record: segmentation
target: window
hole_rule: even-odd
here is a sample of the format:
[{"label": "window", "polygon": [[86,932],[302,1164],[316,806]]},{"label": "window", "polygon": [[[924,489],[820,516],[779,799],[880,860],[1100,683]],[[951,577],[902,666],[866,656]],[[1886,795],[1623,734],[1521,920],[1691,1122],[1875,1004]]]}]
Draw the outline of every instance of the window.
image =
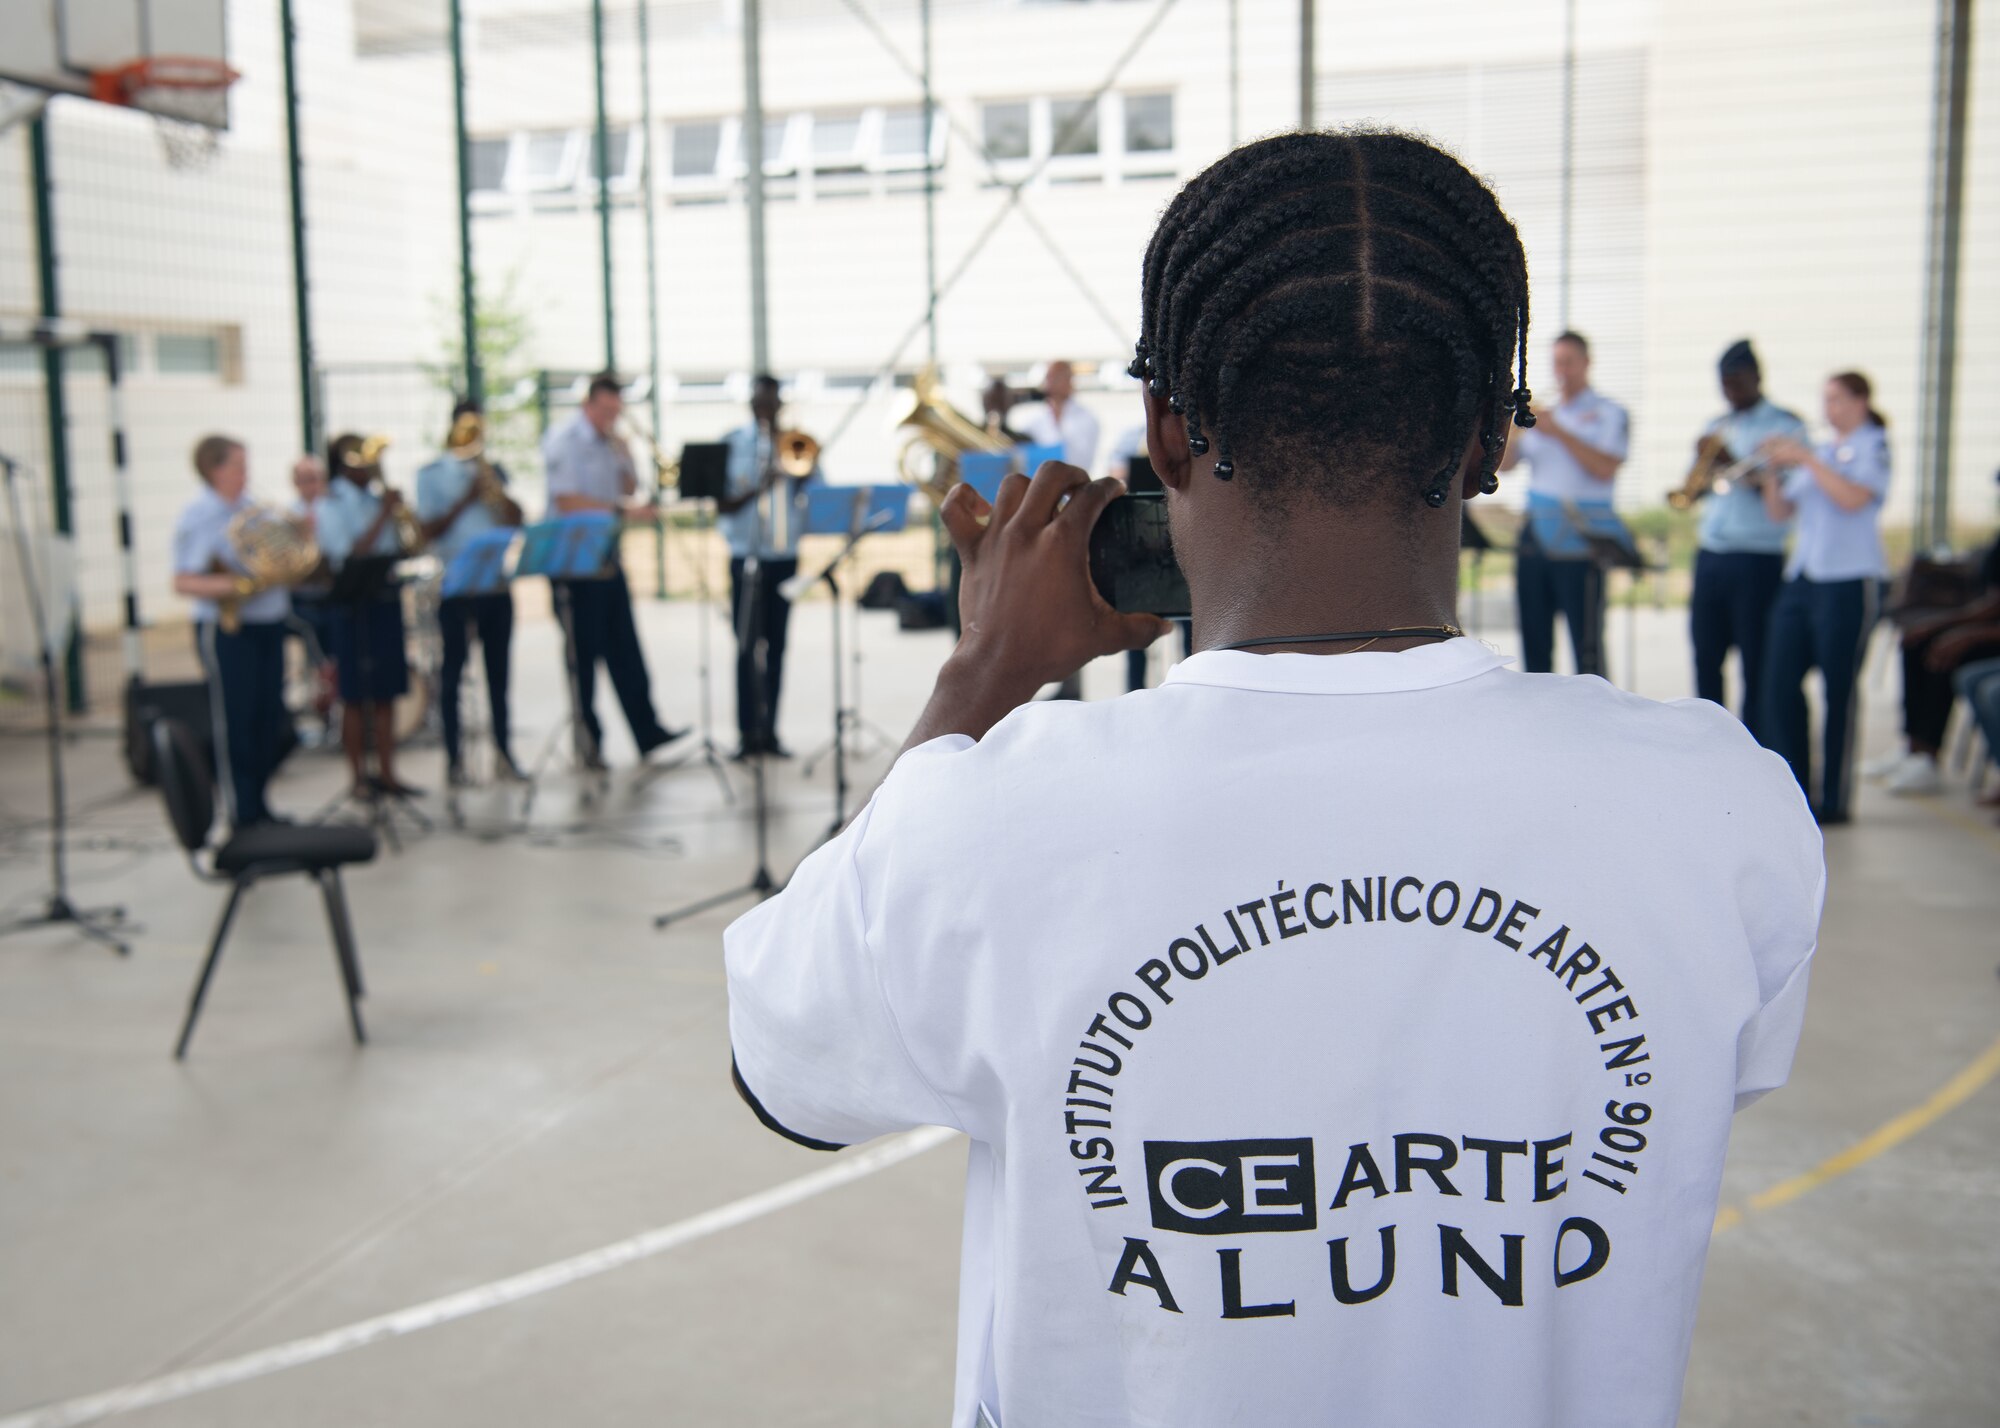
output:
[{"label": "window", "polygon": [[510,137],[470,139],[467,150],[467,168],[468,188],[474,192],[497,192],[504,189],[506,172],[512,141]]},{"label": "window", "polygon": [[1026,101],[987,104],[983,108],[983,138],[988,155],[995,160],[1027,160],[1031,152],[1030,104]]},{"label": "window", "polygon": [[[639,181],[643,156],[643,141],[634,127],[622,126],[607,130],[608,144],[607,178],[613,191],[634,189]],[[583,186],[594,193],[597,173],[597,153],[596,132],[594,127],[587,132],[580,177]]]},{"label": "window", "polygon": [[577,168],[582,147],[579,132],[572,130],[528,132],[510,167],[509,187],[517,191],[543,192],[573,187],[577,178]]},{"label": "window", "polygon": [[1095,100],[1058,99],[1050,101],[1050,152],[1058,157],[1095,156],[1101,151],[1097,105]]},{"label": "window", "polygon": [[672,176],[677,179],[714,176],[721,149],[723,125],[721,121],[703,121],[691,123],[676,123],[672,129]]},{"label": "window", "polygon": [[865,142],[869,138],[863,112],[843,114],[817,114],[812,117],[811,148],[813,167],[820,172],[860,171],[863,167]]},{"label": "window", "polygon": [[1127,154],[1146,154],[1168,152],[1174,149],[1174,125],[1173,96],[1169,94],[1129,95],[1124,97],[1124,149]]},{"label": "window", "polygon": [[[880,154],[885,166],[895,165],[897,160],[914,160],[914,166],[922,166],[924,155],[923,111],[921,107],[889,109],[884,112],[880,145]],[[942,121],[941,111],[936,117]]]},{"label": "window", "polygon": [[222,371],[222,341],[215,334],[159,333],[153,339],[154,368],[160,375],[193,375],[220,376]]}]

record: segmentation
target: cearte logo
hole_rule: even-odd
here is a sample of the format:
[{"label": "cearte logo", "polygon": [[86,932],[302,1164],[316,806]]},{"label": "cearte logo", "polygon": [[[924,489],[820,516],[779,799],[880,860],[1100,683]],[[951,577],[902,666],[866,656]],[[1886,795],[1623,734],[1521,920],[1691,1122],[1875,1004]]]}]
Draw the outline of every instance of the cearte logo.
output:
[{"label": "cearte logo", "polygon": [[1153,1141],[1144,1142],[1152,1224],[1157,1229],[1207,1235],[1313,1230],[1317,1224],[1313,1147],[1310,1137],[1197,1142]]}]

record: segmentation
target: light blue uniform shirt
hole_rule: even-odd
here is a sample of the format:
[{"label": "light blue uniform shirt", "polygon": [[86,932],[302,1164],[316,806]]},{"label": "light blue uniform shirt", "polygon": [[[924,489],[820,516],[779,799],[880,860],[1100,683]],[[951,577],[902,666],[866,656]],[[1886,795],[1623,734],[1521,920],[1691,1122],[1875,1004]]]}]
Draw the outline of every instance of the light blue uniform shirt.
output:
[{"label": "light blue uniform shirt", "polygon": [[[477,462],[446,455],[439,456],[419,470],[416,482],[415,505],[418,518],[427,524],[445,516],[463,498],[476,479]],[[482,500],[474,500],[429,547],[443,565],[448,566],[475,537],[504,527]],[[508,483],[503,467],[492,467],[503,488]]]},{"label": "light blue uniform shirt", "polygon": [[1866,422],[1851,433],[1822,442],[1814,449],[1820,460],[1847,479],[1868,489],[1874,498],[1856,511],[1843,510],[1824,490],[1808,468],[1792,468],[1784,483],[1784,497],[1796,505],[1797,538],[1786,572],[1787,579],[1802,577],[1819,583],[1887,577],[1888,569],[1880,534],[1880,516],[1890,479],[1890,462],[1885,430]]},{"label": "light blue uniform shirt", "polygon": [[[820,473],[817,466],[806,481],[795,484],[782,477],[768,499],[753,501],[733,513],[720,516],[717,522],[733,558],[747,558],[755,544],[760,561],[796,558],[805,517],[804,488],[819,482]],[[756,491],[769,458],[769,438],[752,422],[730,432],[725,438],[728,448],[727,491],[733,497]],[[791,491],[792,508],[783,522],[771,518],[776,503]]]},{"label": "light blue uniform shirt", "polygon": [[[174,529],[172,549],[173,571],[176,575],[217,573],[218,568],[239,574],[248,574],[227,537],[227,529],[234,516],[252,505],[247,492],[235,502],[226,502],[211,488],[205,488],[182,510]],[[258,592],[240,602],[241,619],[247,624],[269,624],[284,621],[290,614],[289,593],[281,587]],[[196,598],[191,612],[196,623],[212,623],[219,619],[217,601]]]},{"label": "light blue uniform shirt", "polygon": [[[1748,483],[1737,481],[1728,492],[1709,496],[1699,532],[1700,549],[1721,553],[1784,554],[1788,525],[1770,520],[1759,491]],[[1807,434],[1804,424],[1796,415],[1762,398],[1747,411],[1732,411],[1713,421],[1704,429],[1704,435],[1720,433],[1732,462],[1753,455],[1764,440],[1778,435],[1804,440]]]},{"label": "light blue uniform shirt", "polygon": [[549,431],[542,444],[550,517],[556,516],[556,499],[563,495],[578,496],[615,507],[628,499],[628,481],[636,479],[629,453],[619,444],[599,433],[580,410],[567,421]]},{"label": "light blue uniform shirt", "polygon": [[[1556,437],[1536,427],[1515,432],[1511,439],[1519,445],[1521,459],[1530,465],[1530,498],[1590,505],[1610,505],[1614,483],[1593,478]],[[1629,451],[1629,420],[1624,407],[1588,388],[1554,407],[1554,420],[1579,441],[1623,462]]]},{"label": "light blue uniform shirt", "polygon": [[318,543],[329,564],[338,569],[352,555],[395,555],[400,553],[395,523],[387,520],[369,550],[356,551],[355,546],[380,512],[382,503],[380,497],[343,476],[337,476],[329,481],[327,494],[313,504]]}]

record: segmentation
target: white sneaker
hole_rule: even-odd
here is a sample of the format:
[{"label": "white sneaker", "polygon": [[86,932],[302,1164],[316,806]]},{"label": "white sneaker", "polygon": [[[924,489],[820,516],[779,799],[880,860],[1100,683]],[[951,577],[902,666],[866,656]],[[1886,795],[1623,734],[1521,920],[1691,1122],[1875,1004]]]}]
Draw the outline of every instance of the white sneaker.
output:
[{"label": "white sneaker", "polygon": [[1888,753],[1862,764],[1859,769],[1861,776],[1870,780],[1878,781],[1890,778],[1901,772],[1906,765],[1920,757],[1907,751],[1900,750]]},{"label": "white sneaker", "polygon": [[1943,791],[1944,784],[1935,758],[1924,755],[1911,755],[1906,765],[1889,780],[1887,788],[1890,793],[1900,796],[1920,796],[1937,794]]}]

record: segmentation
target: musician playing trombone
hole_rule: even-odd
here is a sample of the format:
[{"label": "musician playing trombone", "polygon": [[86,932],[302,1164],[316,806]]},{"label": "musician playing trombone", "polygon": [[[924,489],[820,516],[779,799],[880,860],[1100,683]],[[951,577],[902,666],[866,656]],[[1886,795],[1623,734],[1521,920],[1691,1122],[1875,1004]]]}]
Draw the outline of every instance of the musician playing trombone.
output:
[{"label": "musician playing trombone", "polygon": [[[289,719],[283,702],[284,636],[291,605],[285,588],[274,587],[243,594],[249,576],[228,534],[233,519],[251,506],[244,444],[223,434],[203,437],[193,449],[192,464],[205,488],[183,509],[173,532],[174,591],[192,599],[196,639],[209,684],[217,770],[232,828],[240,830],[273,818],[265,799],[266,785],[288,748],[284,738]],[[237,601],[233,619],[222,619],[224,602]]]},{"label": "musician playing trombone", "polygon": [[[734,758],[740,761],[762,753],[785,759],[791,755],[778,738],[776,719],[791,608],[781,586],[796,574],[802,513],[798,505],[803,487],[821,477],[816,463],[804,478],[784,473],[773,447],[780,437],[781,392],[777,378],[761,373],[754,379],[751,403],[752,420],[728,433],[728,493],[717,502],[719,525],[729,549],[732,621],[739,643],[735,674],[740,744]],[[765,664],[762,679],[757,678],[756,661],[760,644]],[[754,552],[757,587],[748,582]]]},{"label": "musician playing trombone", "polygon": [[[1724,667],[1730,648],[1738,650],[1742,676],[1741,720],[1753,731],[1759,728],[1760,691],[1771,615],[1783,578],[1789,521],[1773,517],[1755,480],[1742,480],[1710,497],[1700,527],[1690,606],[1690,625],[1697,696],[1726,706]],[[1719,438],[1731,463],[1753,457],[1771,439],[1806,440],[1806,426],[1796,414],[1769,401],[1762,392],[1760,363],[1748,340],[1738,340],[1722,354],[1718,366],[1720,387],[1729,410],[1709,423],[1696,445],[1698,461],[1707,438]]]},{"label": "musician playing trombone", "polygon": [[[522,525],[522,508],[507,494],[508,476],[503,466],[487,458],[482,406],[468,398],[455,404],[445,450],[419,470],[416,488],[417,512],[425,537],[439,561],[448,568],[474,538],[495,530]],[[480,644],[485,670],[496,778],[517,782],[525,778],[511,755],[509,708],[510,650],[515,611],[510,587],[447,597],[438,602],[442,657],[438,695],[449,786],[465,786],[458,691],[474,636]]]},{"label": "musician playing trombone", "polygon": [[[342,736],[356,800],[370,801],[378,792],[404,797],[420,796],[422,790],[401,781],[394,772],[393,704],[408,691],[409,675],[401,592],[392,585],[380,595],[361,602],[332,602],[330,625],[342,707]],[[400,493],[381,485],[381,470],[367,438],[351,433],[337,437],[330,446],[328,492],[313,508],[318,543],[336,573],[355,556],[392,556],[403,553],[397,514],[403,505]],[[367,744],[373,741],[378,775],[371,781],[366,768]]]}]

